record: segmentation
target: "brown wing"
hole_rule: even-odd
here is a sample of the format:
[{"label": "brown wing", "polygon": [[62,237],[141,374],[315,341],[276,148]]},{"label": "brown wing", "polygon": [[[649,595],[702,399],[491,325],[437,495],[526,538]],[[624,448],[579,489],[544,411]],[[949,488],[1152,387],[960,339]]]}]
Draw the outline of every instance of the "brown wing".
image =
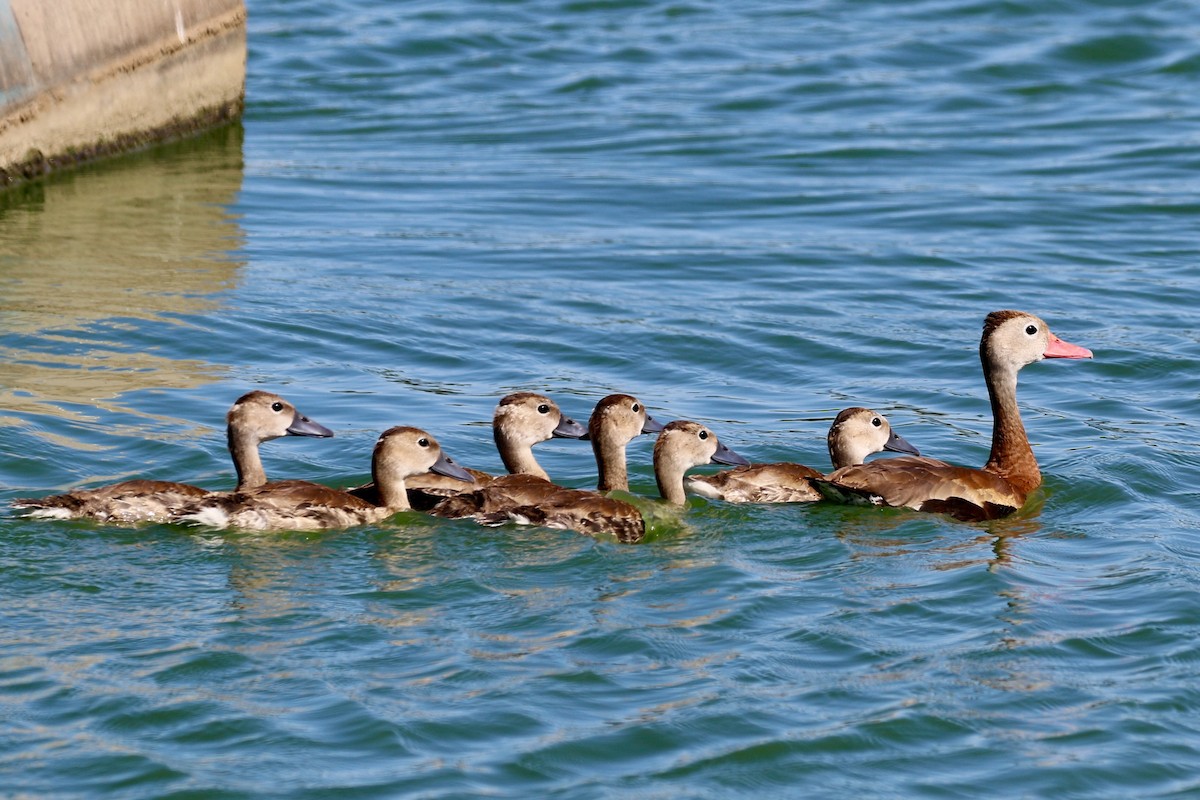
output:
[{"label": "brown wing", "polygon": [[432,515],[449,518],[461,518],[502,511],[524,505],[537,505],[562,488],[542,478],[524,474],[511,474],[494,478],[487,485],[475,490],[449,497],[436,504],[430,511]]},{"label": "brown wing", "polygon": [[31,516],[70,518],[75,517],[91,518],[99,521],[128,524],[147,521],[162,522],[168,520],[170,508],[210,495],[209,491],[200,487],[176,482],[137,479],[88,490],[83,490],[40,498],[26,498],[14,500],[12,504],[15,508],[32,509]]},{"label": "brown wing", "polygon": [[706,476],[693,476],[685,479],[688,489],[699,495],[734,503],[770,503],[811,502],[820,499],[820,494],[811,486],[810,479],[823,477],[817,470],[801,464],[783,462],[739,467]]},{"label": "brown wing", "polygon": [[876,504],[947,513],[962,519],[985,519],[1003,515],[1022,506],[1025,498],[1004,478],[984,470],[950,465],[937,460],[921,457],[897,457],[846,467],[831,473],[826,481],[828,488],[845,490],[866,497]]},{"label": "brown wing", "polygon": [[645,522],[637,508],[626,502],[585,490],[562,489],[535,505],[516,506],[501,512],[484,515],[481,521],[488,522],[512,521],[545,527],[571,530],[590,535],[612,535],[624,543],[637,543],[645,537]]},{"label": "brown wing", "polygon": [[321,530],[347,527],[377,521],[386,513],[372,503],[342,491],[308,481],[289,480],[273,482],[248,490],[215,494],[184,505],[174,510],[172,518],[177,521],[254,530]]},{"label": "brown wing", "polygon": [[375,508],[374,504],[346,492],[313,482],[301,480],[286,480],[268,483],[253,489],[232,493],[228,496],[236,502],[263,504],[282,509],[303,506],[324,506],[357,509]]}]

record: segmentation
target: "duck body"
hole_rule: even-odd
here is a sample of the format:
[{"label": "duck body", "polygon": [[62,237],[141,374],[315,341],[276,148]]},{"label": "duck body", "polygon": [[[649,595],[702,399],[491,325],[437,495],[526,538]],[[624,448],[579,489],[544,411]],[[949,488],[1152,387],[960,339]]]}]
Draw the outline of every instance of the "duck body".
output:
[{"label": "duck body", "polygon": [[[115,484],[39,498],[23,498],[12,501],[13,508],[29,510],[29,517],[65,519],[84,518],[106,523],[126,525],[150,522],[167,522],[173,509],[213,494],[211,490],[185,483],[144,479],[132,479]],[[269,392],[257,390],[245,394],[236,401],[227,414],[227,437],[229,450],[238,476],[238,491],[267,483],[258,450],[260,443],[284,436],[333,437],[333,432],[303,415],[284,399]]]},{"label": "duck body", "polygon": [[39,498],[21,498],[11,502],[14,509],[28,509],[27,517],[47,519],[90,519],[98,522],[122,525],[166,521],[171,508],[210,494],[209,490],[193,485],[168,481],[141,479],[133,479],[114,484]]},{"label": "duck body", "polygon": [[814,481],[814,485],[825,498],[848,504],[886,506],[946,514],[964,521],[979,521],[1007,516],[1022,507],[1030,490],[1024,490],[990,470],[958,466],[926,457],[899,457],[872,462],[869,469],[863,469],[866,465],[854,465],[832,472],[827,479]]},{"label": "duck body", "polygon": [[[700,496],[735,503],[782,503],[813,502],[823,497],[812,484],[812,480],[825,477],[818,470],[800,463],[778,462],[739,467],[706,476],[689,476],[685,482],[687,490]],[[868,455],[885,450],[919,455],[918,450],[893,431],[886,418],[867,408],[851,407],[840,412],[832,423],[827,436],[828,449],[835,468],[863,462]]]},{"label": "duck body", "polygon": [[[510,507],[484,517],[481,521],[497,524],[506,521],[572,530],[589,535],[611,535],[623,543],[637,543],[645,538],[647,527],[645,515],[639,508],[628,502],[596,492],[576,489],[560,489],[541,498],[536,505]],[[747,465],[748,461],[719,442],[713,431],[698,423],[680,420],[672,422],[663,427],[654,448],[654,467],[660,493],[667,504],[681,507],[687,502],[682,480],[687,469],[712,462],[729,465]]]},{"label": "duck body", "polygon": [[481,517],[482,522],[513,522],[517,524],[576,531],[591,536],[612,536],[622,543],[639,543],[646,536],[646,523],[640,510],[631,503],[587,490],[560,489],[545,496],[535,505],[518,505]]},{"label": "duck body", "polygon": [[520,506],[536,505],[563,488],[542,477],[524,474],[512,474],[495,477],[480,487],[449,496],[435,504],[428,512],[434,516],[452,519],[459,519],[500,512]]},{"label": "duck body", "polygon": [[417,428],[398,426],[383,433],[375,445],[372,462],[376,501],[370,501],[345,491],[302,480],[277,481],[243,491],[205,498],[176,509],[171,517],[173,521],[215,528],[233,528],[256,531],[294,530],[307,531],[338,529],[379,522],[396,513],[410,509],[404,479],[429,470],[465,482],[470,480],[470,475],[441,451],[440,445],[427,433]]},{"label": "duck body", "polygon": [[810,502],[818,500],[822,497],[811,484],[811,479],[824,477],[822,473],[815,469],[802,464],[785,462],[755,464],[724,471],[708,476],[690,476],[686,481],[687,491],[702,497],[733,503],[783,503]]},{"label": "duck body", "polygon": [[986,520],[1007,516],[1023,506],[1029,494],[1041,484],[1041,475],[1019,413],[1016,398],[1017,374],[1022,367],[1045,358],[1081,359],[1093,357],[1091,351],[1057,338],[1042,319],[1024,312],[1008,310],[992,312],[985,320],[979,350],[994,419],[991,451],[987,463],[981,468],[957,466],[932,459],[916,457],[885,459],[835,470],[825,479],[814,479],[813,484],[824,497],[835,501],[909,508],[920,511],[943,513],[964,521]]},{"label": "duck body", "polygon": [[345,492],[305,480],[285,480],[268,483],[254,489],[209,496],[179,506],[172,510],[170,521],[219,529],[235,529],[253,531],[291,530],[310,531],[346,528],[380,521],[390,515],[386,508]]}]

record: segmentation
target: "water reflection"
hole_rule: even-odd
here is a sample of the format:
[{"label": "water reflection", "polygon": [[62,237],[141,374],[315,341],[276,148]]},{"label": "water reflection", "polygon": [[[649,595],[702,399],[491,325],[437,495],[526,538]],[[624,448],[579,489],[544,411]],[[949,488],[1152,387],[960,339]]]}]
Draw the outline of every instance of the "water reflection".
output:
[{"label": "water reflection", "polygon": [[[1045,494],[1039,491],[1031,495],[1024,507],[1009,517],[977,523],[951,522],[954,531],[963,531],[961,535],[939,539],[935,545],[925,536],[914,536],[914,530],[929,532],[939,530],[935,521],[949,519],[938,515],[927,515],[902,509],[877,509],[850,515],[835,528],[836,535],[850,547],[854,559],[904,555],[919,551],[937,553],[942,557],[930,567],[939,570],[954,570],[975,565],[982,565],[993,571],[1008,565],[1012,557],[1011,542],[1024,536],[1037,534],[1041,529],[1039,518],[1045,502]],[[980,545],[988,546],[986,555],[980,552]]]},{"label": "water reflection", "polygon": [[0,406],[11,411],[63,413],[59,403],[99,405],[134,389],[195,387],[218,379],[221,367],[202,360],[176,357],[179,348],[165,348],[193,336],[185,316],[210,312],[220,304],[220,293],[235,285],[242,265],[234,256],[243,246],[243,231],[230,211],[243,179],[242,128],[236,124],[190,140],[89,167],[0,193]]}]

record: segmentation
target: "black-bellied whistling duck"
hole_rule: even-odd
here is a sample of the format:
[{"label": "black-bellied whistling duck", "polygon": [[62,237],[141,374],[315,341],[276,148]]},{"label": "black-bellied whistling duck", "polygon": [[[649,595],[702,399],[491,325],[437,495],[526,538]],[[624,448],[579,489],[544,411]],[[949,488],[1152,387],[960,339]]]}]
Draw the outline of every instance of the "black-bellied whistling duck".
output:
[{"label": "black-bellied whistling duck", "polygon": [[1019,413],[1016,394],[1018,372],[1022,367],[1045,358],[1091,359],[1091,351],[1057,338],[1042,319],[1024,312],[1006,310],[989,313],[984,323],[980,346],[980,355],[994,419],[991,450],[987,463],[980,469],[952,465],[932,459],[917,457],[889,458],[837,470],[825,479],[812,481],[824,497],[842,502],[866,503],[945,513],[963,520],[979,520],[1003,517],[1022,507],[1028,495],[1041,484],[1040,472]]}]

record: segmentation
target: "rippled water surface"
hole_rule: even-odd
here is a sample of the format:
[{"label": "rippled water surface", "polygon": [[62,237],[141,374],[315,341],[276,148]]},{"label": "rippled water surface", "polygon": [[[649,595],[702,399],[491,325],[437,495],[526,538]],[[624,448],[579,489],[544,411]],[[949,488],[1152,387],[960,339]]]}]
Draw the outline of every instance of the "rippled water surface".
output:
[{"label": "rippled water surface", "polygon": [[[1182,797],[1200,794],[1200,473],[1194,419],[1200,384],[1200,192],[1200,20],[1189,2],[709,2],[705,0],[520,0],[251,2],[245,124],[0,195],[0,777],[5,797],[230,797]],[[634,547],[541,528],[488,528],[403,514],[383,525],[323,535],[215,533],[166,525],[130,529],[18,518],[10,499],[144,475],[231,486],[223,413],[248,388],[277,390],[338,436],[264,445],[268,474],[346,484],[363,479],[378,431],[397,423],[427,427],[461,463],[499,470],[488,427],[496,399],[517,388],[548,392],[577,420],[610,391],[636,393],[659,419],[696,418],[753,461],[796,460],[825,469],[824,432],[838,408],[869,405],[927,454],[970,465],[986,460],[991,418],[976,355],[982,317],[998,307],[1032,310],[1095,361],[1033,364],[1022,373],[1020,403],[1046,482],[1015,518],[971,526],[934,515],[822,506],[736,506],[694,499],[683,522]],[[560,483],[589,487],[596,478],[588,446],[561,440],[539,446],[540,461]],[[648,436],[630,447],[635,492],[654,494]]]}]

